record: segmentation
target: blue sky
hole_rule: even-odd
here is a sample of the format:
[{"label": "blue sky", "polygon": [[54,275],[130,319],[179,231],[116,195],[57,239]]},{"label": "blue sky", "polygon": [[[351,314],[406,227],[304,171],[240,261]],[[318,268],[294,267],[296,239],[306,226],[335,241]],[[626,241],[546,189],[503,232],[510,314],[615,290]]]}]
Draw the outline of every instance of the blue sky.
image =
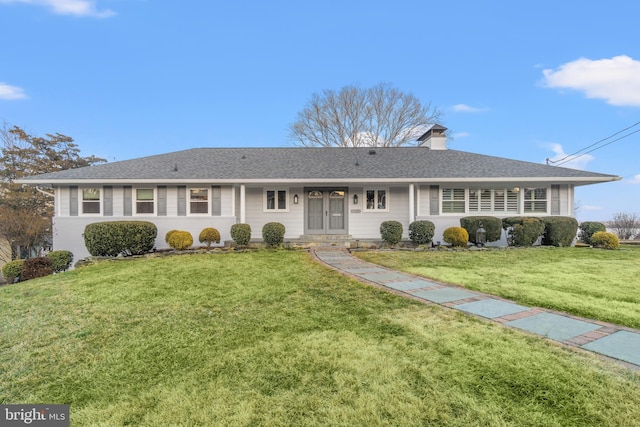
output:
[{"label": "blue sky", "polygon": [[[19,126],[36,135],[58,132],[73,137],[84,155],[94,154],[115,161],[195,147],[289,146],[288,127],[313,93],[354,84],[367,87],[386,82],[444,111],[444,123],[455,136],[449,148],[542,163],[547,159],[560,159],[632,125],[618,137],[640,130],[640,31],[640,2],[612,0],[605,3],[592,1],[481,2],[473,1],[295,1],[247,2],[122,0],[0,0],[0,121]],[[579,220],[608,220],[617,212],[640,212],[640,131],[563,165],[624,177],[618,182],[579,187]]]}]

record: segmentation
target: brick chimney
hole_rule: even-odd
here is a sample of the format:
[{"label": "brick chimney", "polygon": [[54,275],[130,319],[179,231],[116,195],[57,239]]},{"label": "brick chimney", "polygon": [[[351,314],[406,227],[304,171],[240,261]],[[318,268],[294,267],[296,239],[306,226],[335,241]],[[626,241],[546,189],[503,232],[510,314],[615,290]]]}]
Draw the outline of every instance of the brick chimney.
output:
[{"label": "brick chimney", "polygon": [[446,143],[447,139],[446,134],[447,128],[442,126],[438,124],[434,124],[431,128],[420,137],[418,139],[421,147],[426,147],[432,150],[447,150]]}]

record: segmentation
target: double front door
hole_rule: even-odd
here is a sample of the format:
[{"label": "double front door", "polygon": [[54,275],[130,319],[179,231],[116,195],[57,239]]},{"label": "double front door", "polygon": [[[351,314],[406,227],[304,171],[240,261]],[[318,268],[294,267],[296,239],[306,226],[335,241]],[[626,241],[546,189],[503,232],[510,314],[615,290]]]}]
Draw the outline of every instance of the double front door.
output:
[{"label": "double front door", "polygon": [[346,216],[347,200],[347,191],[343,188],[305,188],[305,195],[306,218],[305,231],[306,234],[346,234],[347,230],[347,220]]}]

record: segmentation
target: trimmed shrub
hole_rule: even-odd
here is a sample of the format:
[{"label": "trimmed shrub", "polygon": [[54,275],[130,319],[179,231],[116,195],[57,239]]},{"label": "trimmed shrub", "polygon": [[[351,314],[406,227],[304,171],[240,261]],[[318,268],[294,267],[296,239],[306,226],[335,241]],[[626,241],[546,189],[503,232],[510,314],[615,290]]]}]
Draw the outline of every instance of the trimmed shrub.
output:
[{"label": "trimmed shrub", "polygon": [[511,246],[531,246],[543,235],[545,227],[544,223],[540,218],[534,217],[510,217],[502,219],[502,227],[507,233],[507,243]]},{"label": "trimmed shrub", "polygon": [[173,229],[173,230],[168,231],[165,235],[165,241],[168,245],[169,241],[169,240],[172,234],[180,230]]},{"label": "trimmed shrub", "polygon": [[84,233],[84,238],[87,249],[92,256],[116,256],[124,252],[128,252],[132,254],[142,254],[151,251],[154,246],[157,233],[157,228],[153,223],[145,221],[113,221],[107,222],[92,223],[86,226]]},{"label": "trimmed shrub", "polygon": [[561,247],[568,247],[572,245],[577,234],[578,227],[578,223],[576,219],[572,217],[544,217],[543,220],[545,224],[545,231],[543,237],[542,244]]},{"label": "trimmed shrub", "polygon": [[68,270],[73,260],[73,254],[71,251],[63,250],[56,250],[58,251],[53,251],[46,254],[47,258],[51,259],[53,272],[56,273],[62,272]]},{"label": "trimmed shrub", "polygon": [[231,237],[238,246],[246,246],[249,244],[251,237],[251,229],[250,224],[238,223],[231,226],[230,233]]},{"label": "trimmed shrub", "polygon": [[381,238],[387,243],[391,246],[393,246],[400,242],[402,237],[403,227],[401,223],[394,220],[386,221],[381,223],[380,228]]},{"label": "trimmed shrub", "polygon": [[186,249],[193,245],[193,237],[188,231],[174,230],[169,236],[168,242],[169,246],[178,251]]},{"label": "trimmed shrub", "polygon": [[22,267],[25,260],[15,260],[7,263],[2,267],[2,272],[3,276],[7,281],[9,283],[13,283],[21,280]]},{"label": "trimmed shrub", "polygon": [[444,241],[450,244],[455,247],[468,247],[469,236],[467,230],[461,227],[450,227],[444,230],[443,237]]},{"label": "trimmed shrub", "polygon": [[494,242],[500,240],[502,233],[502,221],[500,218],[489,216],[472,216],[460,218],[461,227],[465,229],[468,233],[470,242],[477,245],[476,237],[476,233],[481,224],[486,233],[486,242]]},{"label": "trimmed shrub", "polygon": [[262,233],[263,239],[266,244],[271,247],[278,247],[283,242],[285,231],[285,227],[283,224],[276,222],[269,222],[264,225],[262,229]]},{"label": "trimmed shrub", "polygon": [[219,243],[221,238],[219,231],[214,228],[210,227],[202,230],[199,236],[199,243],[206,243],[208,248],[210,247],[212,243]]},{"label": "trimmed shrub", "polygon": [[597,232],[605,232],[606,228],[604,224],[600,222],[584,222],[580,224],[581,236],[580,236],[583,243],[590,245],[593,244],[591,240],[592,235]]},{"label": "trimmed shrub", "polygon": [[619,249],[619,239],[616,234],[603,231],[599,231],[594,233],[591,237],[591,244],[596,247],[607,249]]},{"label": "trimmed shrub", "polygon": [[37,257],[24,260],[24,264],[22,265],[21,280],[28,280],[40,277],[44,277],[53,274],[52,261],[50,258],[44,257]]},{"label": "trimmed shrub", "polygon": [[419,220],[412,222],[409,226],[409,237],[412,242],[416,245],[422,245],[427,244],[431,242],[433,238],[435,230],[435,226],[433,222],[426,220]]}]

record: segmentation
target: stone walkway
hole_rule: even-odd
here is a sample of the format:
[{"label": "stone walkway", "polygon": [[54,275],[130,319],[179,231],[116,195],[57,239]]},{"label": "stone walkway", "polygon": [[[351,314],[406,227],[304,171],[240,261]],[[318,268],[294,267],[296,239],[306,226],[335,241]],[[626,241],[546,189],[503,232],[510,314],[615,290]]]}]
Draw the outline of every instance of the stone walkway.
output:
[{"label": "stone walkway", "polygon": [[378,266],[361,260],[350,255],[349,251],[318,247],[310,251],[318,260],[343,273],[359,280],[375,284],[400,294],[444,306],[497,322],[507,326],[539,335],[563,344],[594,352],[613,359],[630,368],[640,370],[640,331],[608,323],[583,318],[542,308],[524,306],[498,297],[450,285],[446,285],[427,279]]}]

